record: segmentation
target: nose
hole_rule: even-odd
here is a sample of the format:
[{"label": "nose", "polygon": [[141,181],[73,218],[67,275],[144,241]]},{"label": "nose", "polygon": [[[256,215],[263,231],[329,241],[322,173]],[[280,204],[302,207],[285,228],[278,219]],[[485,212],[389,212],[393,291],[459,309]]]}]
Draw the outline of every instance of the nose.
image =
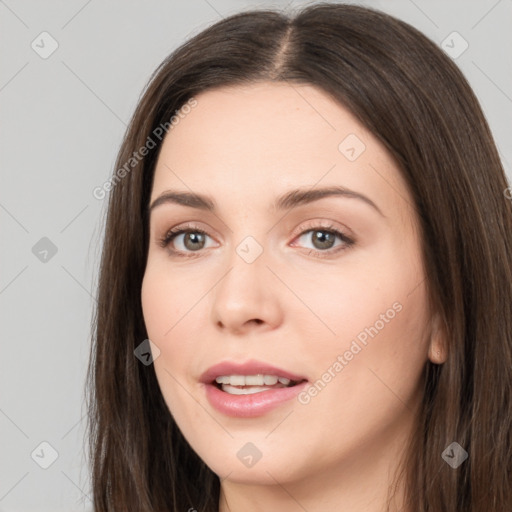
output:
[{"label": "nose", "polygon": [[262,331],[274,329],[282,322],[283,311],[280,301],[279,282],[267,266],[267,259],[264,252],[255,260],[249,263],[235,252],[230,260],[229,269],[213,291],[212,318],[216,328],[234,334],[242,334],[255,329]]}]

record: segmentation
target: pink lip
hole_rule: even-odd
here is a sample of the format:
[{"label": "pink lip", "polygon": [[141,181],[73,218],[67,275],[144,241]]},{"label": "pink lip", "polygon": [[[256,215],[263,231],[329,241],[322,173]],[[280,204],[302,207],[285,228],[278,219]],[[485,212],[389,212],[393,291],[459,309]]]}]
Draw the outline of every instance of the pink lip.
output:
[{"label": "pink lip", "polygon": [[232,395],[219,389],[213,384],[204,384],[207,398],[211,405],[220,412],[226,415],[230,416],[246,418],[260,416],[268,412],[282,404],[292,399],[304,389],[309,383],[305,381],[292,387],[278,388],[247,395]]},{"label": "pink lip", "polygon": [[[204,386],[207,399],[214,408],[225,415],[237,417],[256,417],[264,414],[292,399],[308,385],[307,379],[301,376],[262,362],[250,361],[243,364],[237,364],[229,362],[223,362],[212,367],[205,372],[200,379]],[[258,374],[273,375],[300,382],[293,387],[278,388],[247,395],[232,395],[217,388],[215,378],[222,375],[255,375]]]}]

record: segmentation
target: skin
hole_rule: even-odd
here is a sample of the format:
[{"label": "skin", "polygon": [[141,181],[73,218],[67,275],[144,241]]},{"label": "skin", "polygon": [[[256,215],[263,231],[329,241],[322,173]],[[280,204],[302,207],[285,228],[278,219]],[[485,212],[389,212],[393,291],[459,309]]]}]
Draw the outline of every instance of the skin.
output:
[{"label": "skin", "polygon": [[[144,317],[149,337],[161,352],[153,364],[161,391],[172,415],[192,447],[221,480],[220,511],[330,511],[375,512],[384,510],[387,492],[415,420],[421,399],[422,371],[428,359],[441,364],[446,357],[437,317],[429,312],[417,217],[413,202],[397,166],[380,142],[343,107],[314,86],[263,82],[247,86],[225,87],[200,93],[197,105],[166,135],[157,163],[149,204],[169,189],[210,195],[217,205],[215,213],[172,203],[161,204],[152,210],[147,264],[141,293]],[[402,307],[354,357],[305,405],[294,399],[258,418],[234,418],[221,414],[208,403],[199,376],[219,361],[258,359],[307,377],[311,384],[321,378],[364,329],[373,325],[397,302]],[[382,213],[358,198],[334,196],[278,212],[269,207],[276,197],[294,188],[315,189],[332,185],[345,187],[368,197]],[[158,243],[170,229],[189,222],[209,233],[203,241],[180,235],[165,249]],[[247,236],[252,236],[264,251],[250,264],[237,254],[236,248]],[[351,133],[366,145],[364,151],[352,162],[337,147]],[[356,241],[349,246],[337,236],[331,246],[315,243],[312,234],[325,234],[325,226],[332,226]],[[251,441],[263,455],[250,469],[237,458],[237,451]],[[392,506],[400,508],[403,489],[399,486]],[[190,258],[176,256],[170,249],[194,255]]]}]

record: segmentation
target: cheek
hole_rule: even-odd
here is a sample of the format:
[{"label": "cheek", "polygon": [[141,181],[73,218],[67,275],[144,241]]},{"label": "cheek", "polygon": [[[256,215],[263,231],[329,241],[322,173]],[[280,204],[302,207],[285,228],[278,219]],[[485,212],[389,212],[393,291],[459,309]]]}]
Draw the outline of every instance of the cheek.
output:
[{"label": "cheek", "polygon": [[[298,318],[304,352],[314,353],[315,371],[319,378],[329,369],[337,375],[355,373],[354,382],[343,385],[351,386],[363,375],[367,375],[371,369],[384,379],[401,389],[400,382],[409,382],[411,387],[415,386],[420,372],[427,359],[428,325],[427,291],[419,256],[414,247],[402,248],[398,245],[388,244],[378,251],[373,251],[353,265],[350,272],[345,271],[315,274],[315,279],[308,279],[297,292],[307,298],[307,304],[312,314],[307,313]],[[344,356],[343,368],[336,373],[332,368],[339,356]],[[312,344],[311,340],[319,339],[323,342]],[[402,257],[405,252],[409,258]]]},{"label": "cheek", "polygon": [[177,271],[171,272],[168,265],[157,260],[153,263],[149,262],[142,283],[141,298],[144,320],[150,339],[156,343],[161,342],[168,343],[188,319],[187,315],[198,306],[201,298],[205,292],[202,287],[202,279],[188,279],[184,273]]},{"label": "cheek", "polygon": [[[312,388],[300,397],[297,411],[310,426],[311,431],[326,430],[326,422],[332,425],[337,434],[329,437],[329,448],[336,457],[346,450],[361,450],[374,440],[382,440],[383,432],[390,432],[413,417],[411,412],[420,395],[422,370],[427,360],[425,348],[426,319],[423,287],[418,287],[413,294],[408,295],[409,288],[405,286],[378,294],[373,288],[358,296],[364,303],[352,302],[344,299],[345,313],[338,313],[338,322],[332,324],[339,336],[324,336],[324,342],[308,346],[314,363],[314,380]],[[318,440],[317,451],[325,450],[324,441]]]},{"label": "cheek", "polygon": [[409,292],[419,282],[414,271],[408,272],[407,268],[397,268],[396,264],[384,266],[381,261],[365,261],[346,269],[336,270],[328,269],[324,272],[316,272],[314,276],[306,276],[300,281],[294,281],[294,291],[298,297],[304,298],[299,306],[301,314],[297,313],[293,320],[301,325],[300,332],[308,332],[300,339],[307,340],[322,339],[322,347],[329,347],[329,351],[342,349],[346,340],[352,340],[358,337],[363,341],[369,337],[368,330],[375,326],[378,331],[390,331],[389,324],[400,324],[401,311],[405,309],[409,311],[408,315],[421,314],[424,305],[422,299],[415,293],[408,296]]},{"label": "cheek", "polygon": [[185,364],[193,355],[193,348],[187,339],[182,339],[185,333],[189,336],[194,336],[194,325],[187,321],[192,317],[187,315],[195,308],[200,307],[199,300],[202,294],[196,287],[181,285],[179,280],[173,274],[172,278],[169,272],[155,266],[147,268],[142,285],[141,296],[143,315],[148,337],[160,349],[160,355],[155,361],[155,370],[159,379],[163,377],[166,381],[166,388],[172,379],[169,375],[165,378],[165,373],[169,372],[172,376],[179,372],[184,373]]},{"label": "cheek", "polygon": [[[164,399],[166,403],[176,420],[183,416],[186,421],[193,421],[197,408],[190,404],[183,409],[183,405],[188,403],[190,396],[182,389],[189,387],[191,376],[187,370],[194,356],[194,345],[189,342],[188,336],[198,336],[194,331],[194,326],[186,321],[192,317],[187,317],[187,313],[194,307],[198,307],[198,301],[202,294],[195,288],[180,285],[175,276],[171,277],[169,272],[156,266],[148,266],[142,283],[141,296],[143,315],[148,337],[160,350],[160,354],[154,361],[154,368],[157,380]],[[183,339],[186,332],[187,338]]]},{"label": "cheek", "polygon": [[172,323],[175,308],[180,304],[172,299],[177,295],[173,292],[176,288],[176,282],[172,283],[166,274],[165,269],[161,265],[152,263],[150,258],[143,278],[141,292],[141,298],[144,320],[148,331],[148,335],[153,334],[155,338],[159,338],[172,328]]}]

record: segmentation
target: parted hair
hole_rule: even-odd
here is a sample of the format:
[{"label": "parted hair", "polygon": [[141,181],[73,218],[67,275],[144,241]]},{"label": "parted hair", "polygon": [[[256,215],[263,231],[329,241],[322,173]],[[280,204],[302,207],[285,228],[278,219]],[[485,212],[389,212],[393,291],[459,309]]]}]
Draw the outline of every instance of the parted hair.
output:
[{"label": "parted hair", "polygon": [[[429,303],[442,319],[446,337],[447,360],[442,364],[425,363],[422,402],[400,474],[405,484],[408,512],[512,512],[512,246],[512,208],[504,192],[508,184],[493,138],[479,103],[460,70],[438,46],[409,24],[376,10],[354,5],[315,3],[290,14],[270,9],[245,11],[225,18],[198,33],[169,55],[153,73],[138,102],[118,154],[116,169],[122,168],[153,132],[194,96],[211,88],[269,81],[314,85],[347,109],[377,137],[397,163],[411,193],[419,221]],[[218,511],[221,481],[189,446],[164,402],[152,365],[141,365],[133,351],[147,336],[141,305],[141,289],[149,243],[148,204],[161,141],[111,188],[109,193],[87,381],[88,437],[95,512]],[[468,452],[468,458],[454,470],[440,455],[454,440]]]}]

